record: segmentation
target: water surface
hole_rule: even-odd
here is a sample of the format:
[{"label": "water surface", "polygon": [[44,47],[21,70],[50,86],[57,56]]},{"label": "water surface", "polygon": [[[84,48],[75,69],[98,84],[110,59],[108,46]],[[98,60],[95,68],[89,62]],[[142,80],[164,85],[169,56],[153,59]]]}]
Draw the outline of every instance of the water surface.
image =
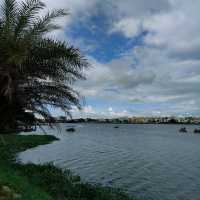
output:
[{"label": "water surface", "polygon": [[[19,155],[19,159],[24,162],[43,163],[52,161],[58,166],[65,169],[70,169],[75,173],[80,175],[84,181],[122,188],[131,194],[143,200],[200,200],[200,135],[191,134],[196,127],[191,125],[187,127],[190,133],[178,133],[180,125],[119,125],[119,129],[114,129],[115,125],[109,124],[79,124],[73,125],[77,128],[75,133],[68,133],[64,131],[70,124],[62,125],[62,131],[57,135],[61,140],[48,145],[42,146],[23,152]],[[53,130],[49,132],[56,134]]]}]

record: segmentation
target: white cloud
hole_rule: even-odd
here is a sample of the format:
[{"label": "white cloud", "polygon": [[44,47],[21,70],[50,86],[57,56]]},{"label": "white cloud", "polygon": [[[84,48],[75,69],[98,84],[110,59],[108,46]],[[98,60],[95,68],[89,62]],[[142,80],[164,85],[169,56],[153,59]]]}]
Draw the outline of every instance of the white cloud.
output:
[{"label": "white cloud", "polygon": [[[193,0],[189,1],[185,0],[123,0],[102,2],[97,0],[92,3],[74,0],[71,5],[74,12],[74,16],[79,16],[86,11],[86,16],[91,15],[97,9],[96,4],[100,5],[108,18],[110,25],[108,33],[119,32],[128,38],[133,38],[145,30],[147,34],[144,38],[144,45],[135,47],[131,50],[124,52],[120,58],[114,59],[106,63],[102,63],[89,56],[89,59],[93,67],[87,72],[88,80],[77,85],[77,88],[87,97],[102,99],[111,103],[112,108],[102,111],[94,111],[93,115],[113,115],[117,116],[130,115],[179,115],[188,113],[196,115],[200,114],[200,92],[199,88],[200,82],[200,35],[199,37],[200,29],[199,23],[200,17],[199,12],[200,0]],[[132,111],[120,112],[115,108],[114,104],[119,101],[132,106]],[[135,105],[139,103],[145,106],[140,109]],[[150,104],[160,105],[154,108]],[[81,2],[85,2],[84,6]]]},{"label": "white cloud", "polygon": [[112,1],[111,5],[114,10],[112,13],[113,22],[111,28],[109,32],[116,32],[116,31],[120,32],[126,36],[128,38],[137,36],[142,30],[143,32],[143,23],[146,19],[151,18],[154,14],[167,12],[171,7],[171,2],[167,0],[134,0],[135,1],[129,0],[119,0],[117,1]]},{"label": "white cloud", "polygon": [[[91,106],[84,107],[81,115],[92,116],[101,116],[148,115],[174,115],[178,114],[191,113],[195,115],[200,114],[200,92],[199,88],[200,82],[200,28],[199,24],[200,18],[199,12],[200,4],[200,0],[116,0],[105,1],[95,0],[91,1],[83,0],[59,0],[55,1],[49,0],[44,0],[49,8],[68,8],[71,15],[63,19],[61,23],[65,29],[70,28],[70,25],[79,21],[87,24],[87,19],[91,16],[97,15],[100,8],[107,18],[109,26],[108,30],[104,30],[112,37],[112,33],[118,32],[128,39],[133,39],[143,31],[147,33],[144,38],[144,42],[142,46],[134,47],[130,50],[125,51],[121,57],[116,59],[112,59],[106,63],[102,63],[90,56],[87,56],[93,67],[86,72],[88,80],[84,82],[79,82],[76,86],[84,96],[103,100],[108,102],[108,109],[100,110]],[[74,43],[92,51],[95,46],[88,44],[81,37],[80,40],[72,41]],[[128,104],[133,107],[132,111],[125,109],[117,110],[115,106],[115,102],[121,102],[125,105]],[[58,33],[59,38],[66,39],[66,34]],[[141,104],[145,107],[137,108],[136,104]],[[150,104],[160,105],[154,108]],[[79,113],[75,109],[73,113]]]},{"label": "white cloud", "polygon": [[112,30],[111,28],[110,33],[119,32],[124,33],[124,34],[127,38],[131,38],[136,36],[141,33],[142,29],[142,25],[141,21],[137,20],[136,20],[133,18],[125,18],[119,21],[114,24]]},{"label": "white cloud", "polygon": [[95,114],[95,111],[91,105],[83,107],[82,112],[88,114]]},{"label": "white cloud", "polygon": [[[105,65],[93,60],[92,61],[94,67],[88,72],[88,79],[86,82],[82,82],[78,87],[79,89],[85,96],[105,100],[115,106],[115,102],[119,101],[124,103],[124,105],[129,104],[133,109],[127,113],[117,112],[114,111],[114,107],[110,107],[106,112],[101,113],[104,115],[112,114],[112,116],[148,115],[180,115],[188,113],[196,115],[200,112],[199,102],[200,96],[199,86],[200,84],[200,60],[182,60],[174,58],[169,55],[167,50],[162,51],[158,48],[146,47],[138,47],[119,59],[115,59]],[[149,108],[143,108],[152,104],[162,105],[158,108],[154,108],[150,106]],[[134,106],[138,104],[143,105],[140,110]],[[134,58],[138,60],[138,64],[133,62]]]},{"label": "white cloud", "polygon": [[128,111],[124,110],[120,111],[116,111],[111,107],[107,108],[109,109],[98,110],[96,107],[96,109],[90,105],[88,106],[83,107],[82,111],[80,111],[75,107],[73,107],[71,111],[72,113],[73,118],[81,118],[79,117],[88,118],[108,118],[125,117],[130,117],[131,115]]},{"label": "white cloud", "polygon": [[108,110],[108,112],[112,113],[113,112],[113,108],[111,107],[109,107]]}]

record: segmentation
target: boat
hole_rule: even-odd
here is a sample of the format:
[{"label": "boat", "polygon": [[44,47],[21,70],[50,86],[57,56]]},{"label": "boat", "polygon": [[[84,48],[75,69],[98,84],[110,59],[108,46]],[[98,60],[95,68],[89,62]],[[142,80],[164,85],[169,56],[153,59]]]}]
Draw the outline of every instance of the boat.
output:
[{"label": "boat", "polygon": [[200,129],[195,129],[194,132],[196,134],[200,134]]},{"label": "boat", "polygon": [[181,129],[180,127],[179,132],[183,133],[187,133],[187,129],[184,127],[182,128]]},{"label": "boat", "polygon": [[68,132],[75,132],[76,131],[75,128],[69,128],[65,130]]}]

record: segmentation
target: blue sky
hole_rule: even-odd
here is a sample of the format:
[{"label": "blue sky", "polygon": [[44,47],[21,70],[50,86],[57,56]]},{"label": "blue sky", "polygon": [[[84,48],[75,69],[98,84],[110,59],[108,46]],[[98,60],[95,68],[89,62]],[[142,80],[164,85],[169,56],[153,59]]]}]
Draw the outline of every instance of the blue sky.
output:
[{"label": "blue sky", "polygon": [[86,45],[87,43],[85,50],[83,46],[82,50],[83,52],[88,55],[95,58],[98,62],[105,63],[106,63],[112,60],[120,57],[126,52],[136,46],[144,44],[143,43],[143,39],[146,34],[146,32],[145,31],[137,35],[136,37],[132,38],[128,38],[124,37],[121,33],[117,32],[112,34],[108,34],[109,24],[110,23],[106,24],[107,18],[101,13],[100,12],[98,16],[92,16],[88,20],[87,24],[78,21],[78,22],[73,24],[70,28],[70,30],[66,29],[66,34],[71,36],[70,37],[75,41],[81,39]]},{"label": "blue sky", "polygon": [[[59,0],[55,1],[49,0],[44,0],[49,9],[58,8],[67,8],[71,14],[58,22],[63,26],[61,31],[54,33],[57,38],[69,42],[80,49],[92,66],[86,73],[87,80],[77,82],[74,87],[85,97],[86,102],[81,112],[74,108],[72,108],[73,117],[114,117],[137,116],[187,116],[189,115],[196,116],[200,115],[200,92],[199,88],[200,84],[200,28],[199,24],[200,18],[199,12],[200,4],[199,0],[119,0]],[[58,110],[56,114],[61,114]]]}]

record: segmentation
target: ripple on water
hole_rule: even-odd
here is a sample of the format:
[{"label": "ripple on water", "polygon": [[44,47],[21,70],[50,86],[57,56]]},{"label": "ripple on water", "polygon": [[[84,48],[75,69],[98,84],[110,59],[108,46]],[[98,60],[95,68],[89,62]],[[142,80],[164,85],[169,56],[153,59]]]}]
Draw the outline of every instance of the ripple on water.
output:
[{"label": "ripple on water", "polygon": [[[112,124],[92,124],[76,125],[76,134],[66,134],[64,130],[59,136],[61,140],[49,145],[43,146],[24,152],[19,155],[19,159],[25,162],[31,161],[37,163],[54,161],[54,163],[63,168],[70,168],[74,172],[79,174],[85,181],[94,182],[116,187],[120,187],[141,199],[148,200],[200,200],[200,135],[188,134],[178,134],[180,126],[172,125],[120,125],[120,129],[114,129]],[[191,133],[195,126],[189,126],[188,129]],[[63,130],[67,127],[65,124]]]}]

